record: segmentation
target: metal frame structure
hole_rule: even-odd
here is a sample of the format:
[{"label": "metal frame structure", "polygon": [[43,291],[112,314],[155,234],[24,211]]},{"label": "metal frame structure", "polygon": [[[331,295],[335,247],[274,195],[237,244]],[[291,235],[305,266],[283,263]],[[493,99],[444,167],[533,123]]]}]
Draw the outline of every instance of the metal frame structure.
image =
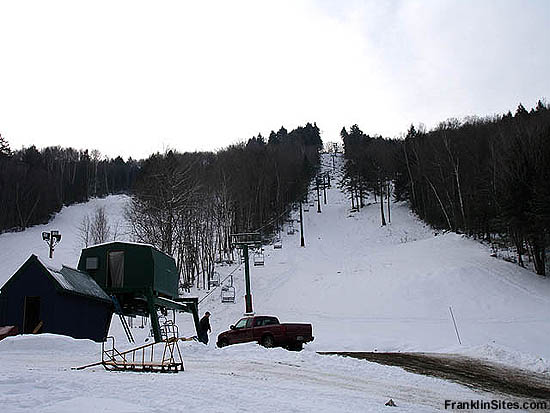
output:
[{"label": "metal frame structure", "polygon": [[100,362],[95,363],[75,368],[74,369],[79,370],[95,366],[102,365],[107,371],[124,371],[145,372],[176,373],[184,370],[184,365],[178,343],[180,341],[187,341],[193,339],[180,337],[179,336],[178,326],[171,319],[161,327],[163,340],[162,341],[163,345],[162,352],[155,352],[155,347],[158,343],[154,342],[121,352],[115,348],[115,337],[109,336],[106,341],[102,343],[102,354]]},{"label": "metal frame structure", "polygon": [[[132,341],[129,327],[125,325],[124,316],[131,317],[140,315],[150,317],[153,334],[155,342],[162,342],[161,327],[158,315],[158,311],[165,313],[169,310],[191,313],[197,332],[199,323],[198,308],[198,298],[192,297],[178,297],[179,277],[175,261],[172,257],[150,245],[115,241],[93,246],[83,249],[79,261],[79,269],[91,275],[98,284],[112,299],[115,307],[115,311],[120,317],[130,342]],[[123,253],[122,264],[122,277],[116,284],[110,275],[111,261],[111,254]]]},{"label": "metal frame structure", "polygon": [[245,297],[245,314],[253,314],[252,297],[250,283],[249,254],[249,248],[261,248],[261,234],[257,231],[252,233],[243,233],[231,234],[232,242],[236,248],[242,249],[245,266],[245,286],[246,290]]}]

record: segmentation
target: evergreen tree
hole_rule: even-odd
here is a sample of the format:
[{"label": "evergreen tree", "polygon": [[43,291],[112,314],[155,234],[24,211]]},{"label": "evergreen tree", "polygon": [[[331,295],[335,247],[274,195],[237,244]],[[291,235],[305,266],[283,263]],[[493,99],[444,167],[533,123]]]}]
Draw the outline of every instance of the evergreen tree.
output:
[{"label": "evergreen tree", "polygon": [[268,140],[268,144],[271,145],[279,144],[280,143],[280,139],[276,133],[272,130],[270,133]]},{"label": "evergreen tree", "polygon": [[0,157],[7,157],[11,156],[11,152],[9,144],[6,139],[1,136],[1,133],[0,136]]}]

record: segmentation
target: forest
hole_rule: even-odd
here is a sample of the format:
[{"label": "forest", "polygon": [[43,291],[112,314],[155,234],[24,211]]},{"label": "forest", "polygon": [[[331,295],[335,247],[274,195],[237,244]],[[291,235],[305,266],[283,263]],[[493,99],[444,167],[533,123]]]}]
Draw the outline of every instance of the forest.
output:
[{"label": "forest", "polygon": [[[154,154],[144,160],[107,159],[97,151],[50,147],[39,150],[33,146],[12,152],[7,140],[0,136],[0,231],[22,230],[32,225],[47,222],[62,206],[114,193],[130,193],[132,198],[126,214],[132,240],[151,244],[175,257],[182,275],[182,285],[207,288],[216,262],[234,259],[230,234],[259,231],[267,243],[287,218],[292,207],[306,195],[308,186],[319,169],[319,153],[324,147],[317,124],[308,123],[289,132],[283,127],[265,138],[260,134],[240,143],[215,152],[180,153],[172,150]],[[342,188],[348,193],[352,209],[360,209],[373,198],[380,206],[380,225],[391,223],[391,202],[408,201],[413,211],[423,220],[437,229],[458,232],[490,243],[496,248],[514,248],[515,262],[524,267],[527,260],[537,273],[544,276],[548,270],[547,252],[550,241],[550,106],[540,101],[529,111],[520,104],[515,112],[484,118],[448,119],[429,131],[422,126],[412,126],[400,140],[367,135],[356,125],[342,129],[341,134],[346,162]]]},{"label": "forest", "polygon": [[102,157],[98,151],[78,150],[71,148],[49,147],[39,150],[34,146],[15,151],[11,150],[8,141],[0,135],[0,232],[23,230],[33,225],[47,223],[53,215],[65,205],[87,201],[92,197],[100,197],[114,193],[129,192],[138,169],[138,163],[130,159],[126,162],[120,157],[109,159]]},{"label": "forest", "polygon": [[282,126],[278,132],[271,132],[267,141],[260,134],[244,142],[216,152],[179,153],[174,151],[152,155],[142,163],[134,185],[132,200],[126,214],[134,241],[149,243],[175,257],[182,278],[182,287],[186,289],[195,284],[199,288],[209,288],[216,263],[236,260],[231,242],[231,234],[246,232],[259,232],[267,243],[287,217],[294,204],[305,196],[310,181],[317,172],[319,164],[319,152],[322,146],[319,129],[316,124],[307,123],[304,127],[299,127],[289,132]]},{"label": "forest", "polygon": [[353,209],[364,206],[367,191],[373,192],[381,205],[381,225],[385,225],[390,213],[390,200],[407,200],[416,214],[435,228],[462,233],[490,243],[495,249],[513,247],[515,251],[515,262],[522,266],[526,266],[526,259],[532,262],[535,272],[545,276],[548,270],[547,253],[550,242],[550,106],[540,101],[529,112],[521,103],[515,112],[486,118],[471,117],[463,120],[449,119],[428,132],[423,126],[415,128],[412,124],[403,140],[366,136],[356,124],[341,131],[347,163],[342,185],[349,195]]},{"label": "forest", "polygon": [[[319,153],[323,145],[317,125],[308,123],[289,132],[283,126],[276,132],[272,131],[267,140],[260,134],[243,143],[230,146],[217,152],[180,153],[172,150],[155,154],[141,161],[104,158],[98,151],[76,150],[71,148],[49,147],[39,150],[33,146],[16,151],[11,150],[8,141],[0,136],[0,231],[21,230],[36,224],[45,223],[64,206],[115,193],[127,193],[132,195],[126,214],[128,229],[124,230],[133,241],[149,243],[174,257],[182,276],[182,287],[187,288],[195,284],[199,287],[209,288],[215,262],[234,260],[230,234],[242,232],[259,232],[267,243],[287,218],[292,207],[305,196],[309,183],[319,168]],[[105,211],[100,209],[79,223],[79,235],[83,246],[108,241],[122,232],[122,228],[111,229]]]}]

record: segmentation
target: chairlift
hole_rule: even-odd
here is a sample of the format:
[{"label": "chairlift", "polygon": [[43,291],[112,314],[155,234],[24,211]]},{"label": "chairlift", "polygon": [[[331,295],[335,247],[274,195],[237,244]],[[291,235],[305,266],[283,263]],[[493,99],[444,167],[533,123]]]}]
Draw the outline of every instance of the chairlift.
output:
[{"label": "chairlift", "polygon": [[291,221],[287,229],[287,235],[293,235],[295,231],[294,226],[292,221]]},{"label": "chairlift", "polygon": [[212,287],[216,287],[220,285],[220,275],[218,272],[214,271],[214,272],[210,278],[209,283],[211,288]]},{"label": "chairlift", "polygon": [[224,303],[235,303],[235,287],[231,285],[224,285],[221,289],[221,302]]},{"label": "chairlift", "polygon": [[274,245],[274,249],[281,249],[282,247],[282,242],[280,237],[277,237],[275,240]]},{"label": "chairlift", "polygon": [[307,203],[306,202],[303,206],[303,211],[305,212],[309,212],[309,204]]},{"label": "chairlift", "polygon": [[263,251],[264,250],[260,249],[256,251],[255,250],[253,259],[254,265],[255,266],[263,266],[264,264],[264,256]]}]

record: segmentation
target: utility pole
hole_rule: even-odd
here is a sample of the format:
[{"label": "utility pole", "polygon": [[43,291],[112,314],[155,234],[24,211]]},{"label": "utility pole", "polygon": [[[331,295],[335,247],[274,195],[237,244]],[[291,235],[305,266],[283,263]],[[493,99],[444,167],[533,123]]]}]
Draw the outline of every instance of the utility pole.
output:
[{"label": "utility pole", "polygon": [[323,212],[321,210],[320,195],[319,182],[319,178],[316,178],[316,182],[317,198],[317,212],[319,213]]},{"label": "utility pole", "polygon": [[302,202],[300,199],[300,224],[301,242],[301,247],[305,247],[304,235],[303,222]]},{"label": "utility pole", "polygon": [[42,237],[44,241],[48,244],[49,250],[49,258],[52,259],[53,257],[53,253],[56,245],[59,243],[61,239],[61,235],[58,230],[52,230],[49,232],[42,232]]},{"label": "utility pole", "polygon": [[325,182],[323,180],[323,188],[324,202],[325,206],[327,204],[326,189],[327,186]]}]

